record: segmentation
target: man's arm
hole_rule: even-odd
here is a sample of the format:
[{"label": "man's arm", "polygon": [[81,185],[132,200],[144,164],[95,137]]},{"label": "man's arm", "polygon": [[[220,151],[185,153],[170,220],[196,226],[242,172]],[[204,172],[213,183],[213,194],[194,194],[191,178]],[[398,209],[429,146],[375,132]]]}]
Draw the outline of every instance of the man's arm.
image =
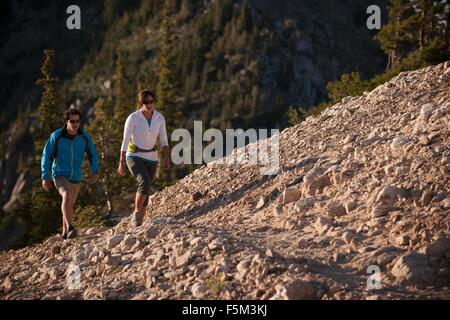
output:
[{"label": "man's arm", "polygon": [[51,156],[55,147],[55,138],[53,134],[52,134],[47,141],[42,153],[41,160],[41,172],[42,186],[45,191],[50,191],[51,185],[51,168],[53,159],[51,159]]},{"label": "man's arm", "polygon": [[99,171],[99,159],[98,154],[92,139],[90,135],[86,132],[85,132],[88,142],[88,149],[89,147],[91,157],[90,162],[91,170],[91,174],[100,172]]},{"label": "man's arm", "polygon": [[47,141],[43,150],[41,158],[41,179],[44,180],[51,180],[51,168],[53,159],[51,159],[51,157],[53,150],[55,146],[55,138],[53,134],[52,134]]}]

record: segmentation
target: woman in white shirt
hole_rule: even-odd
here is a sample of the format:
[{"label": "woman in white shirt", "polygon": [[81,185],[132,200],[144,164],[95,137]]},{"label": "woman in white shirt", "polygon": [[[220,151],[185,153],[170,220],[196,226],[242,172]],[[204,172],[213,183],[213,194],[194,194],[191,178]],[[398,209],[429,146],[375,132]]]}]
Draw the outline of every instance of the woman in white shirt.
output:
[{"label": "woman in white shirt", "polygon": [[161,113],[154,109],[154,104],[156,99],[154,93],[148,90],[143,90],[138,93],[138,106],[136,111],[129,115],[125,123],[118,170],[119,176],[125,176],[126,171],[125,164],[137,180],[138,184],[138,188],[135,199],[135,207],[133,215],[133,223],[136,227],[142,224],[148,197],[150,195],[151,187],[156,171],[158,160],[158,154],[156,146],[157,137],[159,137],[163,153],[163,168],[170,169],[169,146],[167,136],[165,118]]}]

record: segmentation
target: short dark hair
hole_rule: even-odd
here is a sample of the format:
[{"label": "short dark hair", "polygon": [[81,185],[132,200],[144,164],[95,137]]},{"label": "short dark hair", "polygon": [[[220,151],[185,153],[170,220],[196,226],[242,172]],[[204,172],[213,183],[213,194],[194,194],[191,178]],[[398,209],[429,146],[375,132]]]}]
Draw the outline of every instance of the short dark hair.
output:
[{"label": "short dark hair", "polygon": [[64,111],[63,116],[63,121],[65,125],[67,121],[71,119],[69,118],[73,115],[79,115],[80,119],[80,121],[82,117],[80,111],[76,109],[72,108],[68,109],[69,110]]}]

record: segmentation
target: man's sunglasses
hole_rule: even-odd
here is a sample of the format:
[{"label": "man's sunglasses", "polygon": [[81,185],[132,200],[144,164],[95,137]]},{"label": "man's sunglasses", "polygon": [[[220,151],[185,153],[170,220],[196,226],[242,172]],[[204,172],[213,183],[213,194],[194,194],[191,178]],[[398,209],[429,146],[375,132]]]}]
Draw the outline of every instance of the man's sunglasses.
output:
[{"label": "man's sunglasses", "polygon": [[80,123],[80,120],[67,120],[72,124]]}]

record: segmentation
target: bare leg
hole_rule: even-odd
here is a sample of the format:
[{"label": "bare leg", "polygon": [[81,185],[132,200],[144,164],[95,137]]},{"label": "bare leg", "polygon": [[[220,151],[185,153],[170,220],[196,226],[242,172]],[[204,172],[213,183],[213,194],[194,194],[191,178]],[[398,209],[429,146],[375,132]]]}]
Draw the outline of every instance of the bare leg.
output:
[{"label": "bare leg", "polygon": [[71,205],[70,200],[70,196],[68,192],[64,191],[60,193],[62,197],[62,202],[61,207],[63,218],[63,233],[65,233],[66,234],[69,228],[70,224],[70,209]]},{"label": "bare leg", "polygon": [[136,194],[135,201],[135,211],[137,211],[141,213],[145,213],[144,203],[148,195],[137,192]]},{"label": "bare leg", "polygon": [[72,184],[70,193],[69,194],[69,201],[70,207],[69,216],[68,223],[69,221],[69,226],[72,224],[74,216],[74,207],[77,197],[80,188],[80,184]]},{"label": "bare leg", "polygon": [[145,217],[147,210],[147,209],[149,202],[149,195],[146,195],[145,200],[143,204],[143,217]]}]

